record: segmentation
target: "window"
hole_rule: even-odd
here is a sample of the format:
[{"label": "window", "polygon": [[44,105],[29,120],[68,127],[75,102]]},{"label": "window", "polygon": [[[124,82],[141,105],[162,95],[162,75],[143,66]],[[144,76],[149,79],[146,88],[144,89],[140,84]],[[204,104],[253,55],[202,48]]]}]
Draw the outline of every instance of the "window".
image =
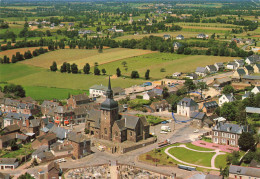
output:
[{"label": "window", "polygon": [[234,139],[235,139],[235,135],[233,134],[231,134],[231,138]]},{"label": "window", "polygon": [[214,138],[214,143],[218,143],[218,138]]},{"label": "window", "polygon": [[222,137],[225,137],[225,133],[223,131],[222,133]]},{"label": "window", "polygon": [[228,132],[227,137],[228,138],[230,138],[230,134]]},{"label": "window", "polygon": [[226,143],[226,139],[222,139],[222,143]]},{"label": "window", "polygon": [[214,134],[214,136],[218,136],[218,132],[215,131]]},{"label": "window", "polygon": [[105,127],[104,132],[106,135],[107,133],[107,129]]},{"label": "window", "polygon": [[235,141],[233,140],[231,140],[230,143],[231,145],[235,145]]},{"label": "window", "polygon": [[116,130],[115,135],[118,136],[118,132]]},{"label": "window", "polygon": [[133,135],[131,130],[130,132],[130,136],[132,136]]}]

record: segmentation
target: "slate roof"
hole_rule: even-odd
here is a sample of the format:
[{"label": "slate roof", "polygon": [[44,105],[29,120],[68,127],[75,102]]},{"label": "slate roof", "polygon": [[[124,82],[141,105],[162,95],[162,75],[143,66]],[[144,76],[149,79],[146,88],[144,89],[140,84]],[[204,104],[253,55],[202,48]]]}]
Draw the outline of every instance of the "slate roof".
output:
[{"label": "slate roof", "polygon": [[260,114],[260,108],[252,107],[246,107],[246,112],[249,113],[255,113]]},{"label": "slate roof", "polygon": [[205,113],[201,112],[192,112],[190,116],[191,119],[196,119],[203,120],[206,115]]},{"label": "slate roof", "polygon": [[160,89],[154,88],[150,91],[153,92],[157,95],[162,95],[163,89]]},{"label": "slate roof", "polygon": [[40,141],[40,142],[45,139],[45,140],[50,141],[56,139],[56,135],[53,133],[49,133],[45,135],[43,135],[41,136],[36,139]]},{"label": "slate roof", "polygon": [[56,107],[60,104],[59,103],[45,100],[44,102],[43,100],[43,104],[42,102],[41,107]]},{"label": "slate roof", "polygon": [[230,101],[235,100],[234,96],[231,94],[225,94],[221,95],[224,96]]},{"label": "slate roof", "polygon": [[36,150],[31,154],[33,155],[37,155],[43,152],[48,150],[48,146],[46,145],[42,145],[38,147],[37,150]]},{"label": "slate roof", "polygon": [[122,131],[126,129],[125,124],[125,120],[118,120],[114,122],[117,124],[117,125],[120,131]]},{"label": "slate roof", "polygon": [[214,64],[216,65],[220,68],[223,68],[224,66],[225,65],[221,62],[217,63]]},{"label": "slate roof", "polygon": [[207,65],[207,67],[208,67],[210,71],[217,71],[217,68],[213,65]]},{"label": "slate roof", "polygon": [[230,165],[229,169],[229,173],[233,174],[242,175],[254,177],[260,177],[260,168],[247,167],[232,165]]},{"label": "slate roof", "polygon": [[183,38],[184,38],[184,36],[180,34],[181,35],[179,35],[176,37]]},{"label": "slate roof", "polygon": [[8,164],[12,165],[16,163],[17,161],[17,159],[15,158],[0,158],[0,164]]},{"label": "slate roof", "polygon": [[74,111],[75,115],[82,115],[87,114],[87,112],[86,108],[82,107],[76,107],[78,108],[74,108]]},{"label": "slate roof", "polygon": [[226,123],[220,122],[215,126],[214,125],[213,130],[224,132],[227,132],[237,134],[242,134],[242,132],[247,131],[247,127],[242,125],[241,126],[236,124]]},{"label": "slate roof", "polygon": [[20,120],[21,119],[28,119],[31,117],[29,116],[31,115],[27,114],[18,113],[11,112],[7,114],[6,117],[8,118]]},{"label": "slate roof", "polygon": [[231,78],[229,77],[222,77],[224,78],[219,78],[215,79],[215,83],[220,84],[224,83],[231,82]]},{"label": "slate roof", "polygon": [[202,67],[197,67],[195,72],[204,73],[206,73],[206,68]]},{"label": "slate roof", "polygon": [[178,42],[174,42],[173,45],[174,46],[181,47],[182,45],[182,44]]},{"label": "slate roof", "polygon": [[50,132],[55,133],[57,137],[57,138],[61,139],[65,139],[66,137],[67,132],[68,134],[68,130],[61,127],[58,127],[54,125],[49,131]]},{"label": "slate roof", "polygon": [[98,90],[107,91],[108,87],[101,85],[94,85],[92,86],[88,89],[93,89]]},{"label": "slate roof", "polygon": [[122,118],[123,121],[125,118],[125,127],[131,129],[135,129],[137,124],[139,120],[139,117],[130,115],[123,115]]},{"label": "slate roof", "polygon": [[8,126],[7,126],[2,130],[5,132],[13,132],[21,129],[20,128],[17,124],[13,124]]},{"label": "slate roof", "polygon": [[69,132],[71,133],[68,133],[68,140],[78,143],[80,143],[86,140],[86,137],[82,134],[77,134],[73,132]]},{"label": "slate roof", "polygon": [[40,121],[36,119],[31,119],[30,121],[29,119],[30,125],[29,127],[39,127],[40,125]]},{"label": "slate roof", "polygon": [[198,104],[193,100],[189,98],[184,97],[181,101],[179,101],[177,105],[181,105],[182,106],[185,102],[186,104],[186,106],[189,107],[194,106],[198,106]]},{"label": "slate roof", "polygon": [[246,75],[246,73],[244,69],[237,69],[237,71],[240,77],[241,76]]},{"label": "slate roof", "polygon": [[16,134],[14,133],[10,133],[12,134],[8,134],[6,135],[0,136],[0,138],[2,142],[6,142],[12,140],[16,138]]},{"label": "slate roof", "polygon": [[70,144],[65,145],[61,144],[57,146],[54,146],[51,150],[55,152],[58,152],[71,151],[73,150],[73,146]]},{"label": "slate roof", "polygon": [[260,76],[253,76],[249,75],[245,75],[241,78],[245,79],[254,80],[260,80]]},{"label": "slate roof", "polygon": [[89,97],[85,94],[77,94],[79,95],[74,95],[72,96],[75,101],[82,101],[89,100]]},{"label": "slate roof", "polygon": [[245,68],[249,71],[254,71],[253,67],[250,65],[246,65]]},{"label": "slate roof", "polygon": [[218,106],[217,102],[215,101],[209,101],[211,102],[207,102],[203,103],[203,105],[206,109],[217,108]]}]

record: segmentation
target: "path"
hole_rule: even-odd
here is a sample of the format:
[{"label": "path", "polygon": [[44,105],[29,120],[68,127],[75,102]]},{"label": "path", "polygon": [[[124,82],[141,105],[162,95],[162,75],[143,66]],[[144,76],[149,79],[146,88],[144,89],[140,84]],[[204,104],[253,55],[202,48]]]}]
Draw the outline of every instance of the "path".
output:
[{"label": "path", "polygon": [[[166,149],[165,152],[166,154],[175,160],[186,165],[198,167],[208,169],[219,170],[219,168],[216,168],[215,165],[215,160],[218,155],[223,155],[226,153],[222,153],[218,150],[210,151],[201,151],[193,149],[187,147],[187,146],[183,144],[178,146],[173,146]],[[168,152],[171,148],[175,148],[176,147],[182,147],[192,151],[206,153],[213,153],[211,152],[217,153],[212,157],[211,162],[211,167],[209,167],[198,165],[193,164],[185,162],[181,160],[180,160],[172,155]]]}]

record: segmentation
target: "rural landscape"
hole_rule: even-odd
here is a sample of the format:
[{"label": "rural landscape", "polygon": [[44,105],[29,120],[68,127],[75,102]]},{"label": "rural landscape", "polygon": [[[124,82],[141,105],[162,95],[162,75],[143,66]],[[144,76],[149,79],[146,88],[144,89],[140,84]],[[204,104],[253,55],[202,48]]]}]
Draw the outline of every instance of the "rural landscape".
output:
[{"label": "rural landscape", "polygon": [[36,179],[81,178],[179,178],[191,179],[198,178],[204,179],[213,178],[260,178],[260,30],[259,26],[260,16],[260,2],[256,0],[191,0],[187,1],[173,0],[103,0],[99,1],[67,0],[1,0],[0,6],[0,178]]}]

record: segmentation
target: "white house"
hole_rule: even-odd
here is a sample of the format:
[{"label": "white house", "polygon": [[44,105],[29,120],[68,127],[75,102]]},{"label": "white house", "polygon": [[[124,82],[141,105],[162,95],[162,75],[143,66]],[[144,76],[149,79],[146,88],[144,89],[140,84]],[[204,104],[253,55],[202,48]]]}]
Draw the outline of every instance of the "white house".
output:
[{"label": "white house", "polygon": [[237,60],[239,59],[235,59],[234,62],[236,63],[237,67],[243,67],[244,65],[244,60],[243,59]]},{"label": "white house", "polygon": [[202,67],[197,67],[195,72],[198,76],[202,76],[203,77],[207,75],[208,71],[206,68]]},{"label": "white house", "polygon": [[13,119],[8,118],[4,118],[4,127],[10,126],[10,125],[14,124],[14,123]]},{"label": "white house", "polygon": [[19,163],[19,161],[15,158],[0,158],[0,170],[11,170],[9,169],[13,170],[18,167]]},{"label": "white house", "polygon": [[93,85],[93,86],[89,88],[90,97],[94,97],[105,96],[106,92],[108,88],[108,87],[102,85],[102,84],[100,85]]},{"label": "white house", "polygon": [[203,33],[199,34],[198,34],[196,38],[202,39],[207,38],[208,38],[208,35],[206,35]]},{"label": "white house", "polygon": [[227,64],[226,68],[231,70],[235,70],[239,67],[238,66],[235,62],[231,62]]},{"label": "white house", "polygon": [[180,72],[175,72],[174,74],[173,72],[173,77],[180,77],[182,73]]},{"label": "white house", "polygon": [[227,102],[231,102],[235,101],[235,99],[232,93],[230,94],[223,94],[219,99],[219,106],[221,106],[225,103]]},{"label": "white house", "polygon": [[198,111],[198,104],[193,100],[189,98],[184,97],[186,98],[184,98],[180,101],[178,102],[177,107],[177,114],[180,115],[190,117],[193,112]]},{"label": "white house", "polygon": [[218,71],[216,67],[213,65],[208,65],[205,67],[208,72],[212,74],[212,73],[216,73]]},{"label": "white house", "polygon": [[248,57],[247,57],[245,61],[248,65],[249,63],[249,65],[254,64],[260,61],[260,56],[258,55],[252,55]]},{"label": "white house", "polygon": [[257,94],[260,92],[260,86],[255,86],[251,91],[252,93]]},{"label": "white house", "polygon": [[215,63],[214,66],[216,67],[217,71],[222,70],[220,69],[224,69],[224,64],[221,62],[217,63]]},{"label": "white house", "polygon": [[175,38],[178,40],[183,40],[184,38],[184,36],[183,35],[179,35]]}]

